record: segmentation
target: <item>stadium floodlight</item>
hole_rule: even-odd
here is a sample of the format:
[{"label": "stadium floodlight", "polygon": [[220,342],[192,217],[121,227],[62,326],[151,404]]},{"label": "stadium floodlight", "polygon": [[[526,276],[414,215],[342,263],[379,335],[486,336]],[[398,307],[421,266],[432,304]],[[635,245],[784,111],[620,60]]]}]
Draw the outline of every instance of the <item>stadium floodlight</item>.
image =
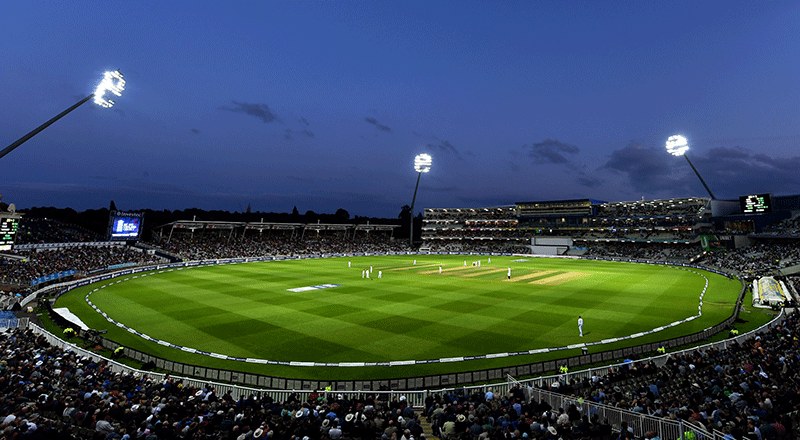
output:
[{"label": "stadium floodlight", "polygon": [[697,176],[706,190],[709,194],[712,200],[717,199],[693,164],[686,153],[689,149],[688,141],[684,136],[678,135],[673,135],[668,138],[666,145],[667,152],[675,156],[683,156]]},{"label": "stadium floodlight", "polygon": [[679,135],[674,135],[669,137],[666,143],[666,148],[669,153],[675,156],[680,156],[684,155],[689,148],[687,139],[683,136]]},{"label": "stadium floodlight", "polygon": [[432,156],[423,153],[416,156],[414,160],[414,168],[417,173],[418,171],[418,176],[412,201],[410,212],[410,228],[409,235],[410,245],[413,249],[413,235],[414,213],[414,206],[421,175],[430,171],[432,163]]},{"label": "stadium floodlight", "polygon": [[117,96],[121,96],[121,92],[124,90],[125,82],[121,73],[118,70],[113,72],[105,72],[102,80],[94,92],[38,127],[8,146],[0,152],[0,159],[37,134],[61,118],[91,99],[95,97],[95,102],[102,107],[107,108],[113,106],[114,101],[105,97],[106,93],[111,93]]},{"label": "stadium floodlight", "polygon": [[431,167],[432,161],[432,157],[427,154],[420,154],[415,157],[414,168],[418,173],[425,173],[429,172]]},{"label": "stadium floodlight", "polygon": [[121,92],[124,90],[125,82],[121,73],[118,70],[113,72],[109,71],[104,73],[104,78],[98,86],[94,94],[95,103],[105,108],[108,108],[114,105],[114,100],[104,98],[108,91],[117,96],[121,96]]}]

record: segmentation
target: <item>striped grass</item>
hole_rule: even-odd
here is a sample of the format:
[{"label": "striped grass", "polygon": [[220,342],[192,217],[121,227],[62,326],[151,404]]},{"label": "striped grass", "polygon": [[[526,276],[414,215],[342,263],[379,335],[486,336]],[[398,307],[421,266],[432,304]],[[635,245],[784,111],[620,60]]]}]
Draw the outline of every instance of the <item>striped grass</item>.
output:
[{"label": "striped grass", "polygon": [[[91,301],[113,318],[152,337],[195,349],[238,357],[288,361],[339,362],[377,362],[434,359],[520,351],[608,339],[646,331],[696,314],[700,293],[709,279],[702,318],[625,344],[631,345],[700,331],[729,317],[741,284],[708,272],[697,273],[664,266],[600,261],[535,258],[517,262],[516,258],[494,256],[490,265],[483,256],[481,267],[463,266],[463,256],[432,256],[411,256],[393,256],[296,260],[189,268],[128,279],[91,294]],[[108,337],[130,347],[181,362],[296,378],[377,378],[476,369],[532,362],[548,358],[544,355],[405,367],[331,368],[306,368],[238,363],[191,354],[152,343],[113,326],[86,304],[83,297],[95,286],[77,289],[59,299],[56,307],[68,307],[94,329],[109,329]],[[341,287],[295,292],[286,289],[338,283]],[[577,315],[583,315],[585,338],[580,338],[577,327]],[[370,279],[361,278],[363,269],[374,268]],[[508,267],[513,268],[510,283],[506,276]]]}]

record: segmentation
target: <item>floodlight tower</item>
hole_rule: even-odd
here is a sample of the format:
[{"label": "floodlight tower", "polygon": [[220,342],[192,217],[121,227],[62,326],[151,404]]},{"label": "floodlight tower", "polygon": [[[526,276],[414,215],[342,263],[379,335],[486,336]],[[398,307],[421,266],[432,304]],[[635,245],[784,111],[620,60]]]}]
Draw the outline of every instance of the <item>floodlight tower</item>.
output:
[{"label": "floodlight tower", "polygon": [[421,174],[429,172],[432,164],[432,156],[423,153],[416,156],[414,162],[414,169],[418,172],[418,176],[412,201],[410,212],[410,245],[413,249],[413,238],[414,206]]},{"label": "floodlight tower", "polygon": [[109,71],[105,72],[103,78],[93,94],[91,94],[30,132],[7,147],[0,152],[0,159],[4,156],[64,116],[91,99],[94,98],[95,103],[105,108],[113,107],[114,102],[112,99],[106,98],[105,94],[110,93],[119,97],[124,89],[125,81],[122,74],[118,70],[113,72]]},{"label": "floodlight tower", "polygon": [[686,154],[685,154],[689,147],[687,139],[683,136],[679,135],[674,135],[669,137],[666,143],[666,148],[669,153],[675,156],[683,156],[689,164],[709,194],[712,200],[716,199],[713,193]]}]

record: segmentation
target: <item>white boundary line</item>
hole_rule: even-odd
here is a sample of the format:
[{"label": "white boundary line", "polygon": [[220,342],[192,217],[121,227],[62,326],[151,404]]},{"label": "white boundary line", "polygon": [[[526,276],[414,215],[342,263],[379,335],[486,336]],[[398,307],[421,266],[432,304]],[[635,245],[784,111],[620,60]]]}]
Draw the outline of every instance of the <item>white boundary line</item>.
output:
[{"label": "white boundary line", "polygon": [[[197,266],[173,268],[144,273],[105,284],[90,291],[85,297],[86,302],[109,322],[125,330],[146,340],[183,351],[221,359],[245,362],[276,365],[285,365],[301,367],[354,367],[377,366],[398,366],[420,364],[461,362],[471,360],[496,358],[543,353],[601,345],[632,339],[655,333],[694,320],[702,315],[703,299],[709,284],[708,278],[703,274],[695,270],[684,267],[665,264],[655,264],[644,262],[628,261],[629,264],[647,264],[692,272],[704,278],[705,284],[699,296],[698,313],[682,320],[673,322],[647,331],[621,337],[557,347],[534,349],[509,353],[495,353],[482,355],[421,360],[408,360],[384,362],[343,362],[331,363],[300,361],[279,361],[263,359],[234,357],[181,346],[154,338],[129,327],[113,319],[91,302],[90,295],[110,285],[137,278],[179,270],[206,266]],[[598,261],[610,261],[608,260],[594,260]]]}]

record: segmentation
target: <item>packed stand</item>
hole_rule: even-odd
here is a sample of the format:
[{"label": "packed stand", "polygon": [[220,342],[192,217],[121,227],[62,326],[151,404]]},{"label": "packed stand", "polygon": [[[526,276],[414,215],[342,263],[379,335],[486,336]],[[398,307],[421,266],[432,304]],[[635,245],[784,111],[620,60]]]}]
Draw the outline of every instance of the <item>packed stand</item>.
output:
[{"label": "packed stand", "polygon": [[224,258],[252,257],[314,255],[356,253],[404,252],[410,250],[405,240],[396,240],[385,234],[378,233],[360,234],[354,238],[349,234],[319,234],[312,232],[305,237],[288,234],[260,235],[233,237],[214,234],[176,234],[169,238],[152,244],[185,260],[204,260]]},{"label": "packed stand", "polygon": [[733,250],[708,253],[700,264],[725,270],[738,274],[749,280],[764,276],[773,275],[775,271],[791,266],[800,264],[800,247],[796,241],[786,241],[766,240],[758,244]]},{"label": "packed stand", "polygon": [[800,235],[800,215],[782,221],[776,225],[765,228],[759,235],[762,236],[773,236],[777,237],[792,236],[796,236]]},{"label": "packed stand", "polygon": [[419,415],[402,397],[389,401],[381,401],[366,393],[356,400],[333,392],[310,393],[306,399],[292,393],[285,401],[276,401],[268,395],[252,395],[236,399],[229,393],[217,393],[211,385],[201,388],[186,386],[180,379],[155,380],[123,373],[113,373],[105,361],[97,362],[49,345],[44,338],[23,329],[0,334],[0,349],[8,353],[0,363],[0,431],[5,438],[46,439],[67,439],[74,438],[104,440],[123,439],[161,440],[190,439],[242,440],[249,439],[298,440],[354,439],[425,440]]},{"label": "packed stand", "polygon": [[[797,424],[800,413],[800,313],[794,311],[777,327],[721,349],[709,349],[681,355],[671,355],[662,367],[658,367],[652,362],[642,364],[624,363],[602,377],[595,376],[576,383],[562,380],[548,387],[551,391],[576,396],[576,409],[580,410],[578,402],[582,399],[652,416],[684,421],[687,427],[695,426],[709,432],[716,430],[730,435],[732,439],[768,440],[797,438]],[[572,432],[572,439],[579,428],[580,418],[571,417],[561,421],[564,432]],[[640,438],[646,433],[634,432],[635,438]],[[568,414],[573,408],[563,408]]]},{"label": "packed stand", "polygon": [[605,242],[603,243],[588,243],[587,246],[588,251],[586,256],[599,257],[626,258],[633,259],[678,262],[684,263],[701,253],[701,249],[696,245],[665,244],[655,243],[650,244],[634,243]]},{"label": "packed stand", "polygon": [[48,275],[71,270],[84,274],[88,271],[126,263],[141,264],[151,264],[161,262],[160,258],[135,249],[124,246],[76,246],[53,249],[29,250],[13,250],[6,253],[24,259],[0,258],[0,282],[7,284],[30,286],[32,280]]},{"label": "packed stand", "polygon": [[16,235],[15,244],[67,243],[105,241],[102,237],[82,227],[72,224],[68,224],[49,219],[22,217],[19,224],[19,228]]}]

